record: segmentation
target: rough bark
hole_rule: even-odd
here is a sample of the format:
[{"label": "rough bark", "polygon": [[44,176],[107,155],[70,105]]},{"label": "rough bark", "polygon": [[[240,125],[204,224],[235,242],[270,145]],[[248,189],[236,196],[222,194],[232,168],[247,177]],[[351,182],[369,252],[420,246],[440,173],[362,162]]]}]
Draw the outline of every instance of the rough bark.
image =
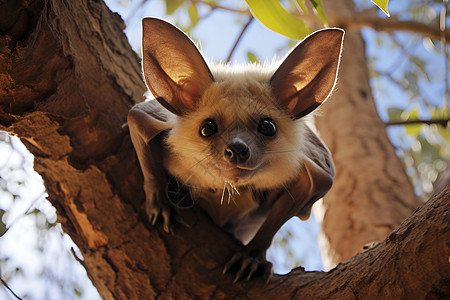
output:
[{"label": "rough bark", "polygon": [[[384,125],[377,114],[370,88],[363,40],[359,32],[347,30],[344,42],[340,72],[336,89],[332,96],[323,107],[322,113],[316,119],[316,124],[322,137],[331,150],[336,167],[336,179],[332,189],[323,200],[326,210],[322,226],[325,239],[326,260],[328,267],[332,267],[339,262],[347,260],[360,250],[365,244],[383,239],[415,210],[419,204],[414,195],[412,186],[394,149],[387,136]],[[343,17],[351,19],[355,14],[352,0],[324,1],[325,9]]]},{"label": "rough bark", "polygon": [[[233,275],[221,275],[222,267],[238,245],[218,228],[197,208],[184,211],[183,216],[192,228],[176,226],[174,235],[165,234],[160,225],[150,229],[143,210],[142,178],[126,127],[123,128],[128,110],[135,102],[141,101],[144,89],[138,59],[129,46],[122,32],[123,24],[119,17],[111,13],[102,2],[90,0],[78,1],[41,0],[13,8],[19,10],[15,23],[1,28],[0,47],[0,128],[19,136],[36,158],[34,167],[43,177],[51,202],[56,208],[63,227],[82,251],[86,270],[103,299],[150,299],[158,297],[182,299],[205,298],[288,298],[313,297],[318,299],[383,297],[430,298],[449,295],[449,226],[449,189],[428,203],[390,235],[386,241],[327,272],[304,272],[299,268],[287,276],[276,276],[269,286],[259,279],[232,285]],[[385,194],[377,194],[381,184],[371,187],[376,201],[380,201]],[[380,150],[378,143],[366,142],[365,149]],[[345,113],[342,105],[332,113],[331,119],[337,119],[339,111]],[[344,151],[337,167],[342,166],[344,157],[355,159]],[[356,170],[344,169],[341,178],[348,175]],[[346,187],[364,185],[355,179],[355,183]],[[363,158],[359,158],[359,164],[367,164]],[[339,191],[345,195],[351,194],[345,189]],[[400,193],[396,186],[391,193]],[[391,168],[385,165],[387,176]],[[367,85],[364,91],[370,95]],[[363,59],[356,64],[365,64]],[[342,84],[340,90],[348,87]],[[349,142],[355,143],[356,137]]]}]

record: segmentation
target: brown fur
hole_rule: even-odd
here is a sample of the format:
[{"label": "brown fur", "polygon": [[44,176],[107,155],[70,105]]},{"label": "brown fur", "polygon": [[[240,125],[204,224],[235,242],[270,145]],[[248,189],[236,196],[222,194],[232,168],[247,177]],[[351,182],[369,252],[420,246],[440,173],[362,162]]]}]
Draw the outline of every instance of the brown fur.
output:
[{"label": "brown fur", "polygon": [[128,118],[130,133],[143,172],[146,197],[146,210],[152,225],[160,215],[164,220],[164,229],[170,232],[171,192],[178,190],[171,183],[180,182],[219,226],[225,229],[245,245],[224,267],[225,272],[235,265],[241,266],[235,280],[241,278],[247,269],[249,278],[259,268],[264,268],[270,275],[270,264],[265,261],[265,253],[276,231],[292,216],[308,217],[313,203],[322,197],[331,187],[335,172],[329,151],[307,123],[307,116],[328,98],[335,84],[344,32],[338,29],[327,29],[312,34],[292,50],[280,65],[249,65],[241,67],[221,65],[208,66],[194,44],[182,31],[162,20],[147,17],[143,22],[143,67],[145,82],[156,99],[137,104],[130,112]]},{"label": "brown fur", "polygon": [[[303,119],[295,120],[284,110],[280,108],[273,96],[268,82],[271,71],[261,72],[261,66],[253,65],[247,68],[243,67],[215,67],[213,73],[215,80],[205,91],[193,111],[185,116],[178,117],[166,140],[167,147],[171,158],[165,160],[166,169],[184,183],[195,187],[223,189],[226,181],[238,187],[243,186],[250,186],[256,189],[269,189],[279,187],[291,180],[296,174],[304,155],[303,141],[305,121]],[[233,130],[249,131],[251,143],[249,145],[255,156],[251,167],[259,166],[257,170],[245,178],[227,178],[220,168],[225,168],[227,164],[222,151],[214,151],[214,149],[224,149],[233,134]],[[263,117],[270,117],[274,120],[279,132],[275,138],[265,138],[260,136],[256,130],[258,122]],[[218,137],[211,140],[204,139],[197,133],[204,119],[213,118],[218,123],[219,129]]]}]

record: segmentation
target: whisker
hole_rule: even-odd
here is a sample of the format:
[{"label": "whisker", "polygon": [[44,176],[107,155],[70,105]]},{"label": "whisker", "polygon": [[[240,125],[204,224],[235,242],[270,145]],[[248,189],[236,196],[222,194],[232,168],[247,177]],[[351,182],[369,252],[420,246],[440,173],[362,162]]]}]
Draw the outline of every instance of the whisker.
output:
[{"label": "whisker", "polygon": [[237,207],[237,204],[235,200],[235,196],[236,194],[240,195],[240,194],[235,185],[231,184],[230,184],[232,188],[232,200],[236,207]]},{"label": "whisker", "polygon": [[227,192],[228,196],[227,204],[229,205],[231,202],[232,201],[237,207],[237,204],[235,200],[235,196],[236,194],[241,195],[236,187],[236,186],[231,183],[227,181],[225,181],[221,196],[221,200],[220,202],[222,206],[225,194],[225,190]]},{"label": "whisker", "polygon": [[240,195],[240,193],[236,187],[237,186],[232,185],[232,187],[235,193],[239,195]]},{"label": "whisker", "polygon": [[226,184],[227,186],[227,182],[225,181],[224,187],[222,192],[221,201],[220,200],[221,206],[223,204],[223,200]]}]

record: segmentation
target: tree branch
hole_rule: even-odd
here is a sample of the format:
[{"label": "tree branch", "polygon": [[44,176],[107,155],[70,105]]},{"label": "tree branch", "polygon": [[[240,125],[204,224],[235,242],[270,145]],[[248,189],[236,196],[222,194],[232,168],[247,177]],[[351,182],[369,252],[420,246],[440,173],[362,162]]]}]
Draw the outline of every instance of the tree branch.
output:
[{"label": "tree branch", "polygon": [[[406,31],[419,34],[425,37],[428,37],[434,40],[441,40],[441,33],[438,21],[431,25],[414,21],[404,21],[393,18],[367,17],[361,16],[357,16],[350,18],[332,14],[327,16],[330,24],[334,24],[336,26],[351,30],[359,30],[363,27],[369,27],[377,31],[393,32],[394,31]],[[446,36],[447,44],[450,40],[450,33],[447,31]]]},{"label": "tree branch", "polygon": [[243,27],[232,48],[226,60],[227,63],[230,62],[232,56],[237,46],[241,40],[243,35],[247,29],[254,19],[252,15],[251,15],[248,21]]},{"label": "tree branch", "polygon": [[421,120],[416,120],[396,121],[390,121],[385,123],[386,126],[408,125],[423,124],[431,125],[432,124],[436,124],[440,125],[444,127],[448,126],[449,121],[450,123],[450,118],[441,118],[441,119]]},{"label": "tree branch", "polygon": [[[438,20],[432,24],[427,24],[414,21],[402,21],[393,16],[389,18],[384,18],[373,16],[373,9],[368,9],[351,18],[345,16],[329,13],[327,15],[328,22],[334,26],[343,28],[349,30],[359,30],[363,27],[368,27],[378,31],[392,32],[395,31],[406,31],[419,34],[425,37],[428,37],[434,40],[441,40],[442,36]],[[220,9],[244,15],[251,15],[250,10],[246,9],[241,10],[219,5],[212,2],[200,0],[192,0],[193,3],[200,3],[208,6],[212,9]],[[323,25],[315,14],[303,15],[299,13],[293,13],[298,18],[309,23],[311,27],[322,28]],[[446,32],[445,36],[448,44],[450,41],[450,32]]]},{"label": "tree branch", "polygon": [[0,284],[1,282],[4,286],[16,299],[21,300],[23,299],[17,295],[8,285],[0,276]]}]

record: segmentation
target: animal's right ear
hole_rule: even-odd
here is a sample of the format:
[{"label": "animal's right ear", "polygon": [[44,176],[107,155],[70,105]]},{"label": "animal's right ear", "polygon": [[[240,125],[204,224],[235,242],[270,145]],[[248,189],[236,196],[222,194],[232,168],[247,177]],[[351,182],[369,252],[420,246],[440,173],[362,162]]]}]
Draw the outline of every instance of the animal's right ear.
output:
[{"label": "animal's right ear", "polygon": [[207,65],[199,51],[190,38],[179,29],[173,25],[163,20],[155,18],[144,18],[142,21],[142,54],[143,58],[142,63],[145,82],[155,98],[166,108],[175,114],[182,115],[195,107],[196,101],[200,98],[204,91],[213,81],[213,77]]},{"label": "animal's right ear", "polygon": [[304,116],[311,112],[327,99],[333,90],[336,80],[340,61],[340,57],[343,45],[344,30],[336,28],[329,28],[320,30],[310,35],[296,46],[281,64],[272,77],[270,82],[274,94],[280,105],[288,110],[294,118],[299,118]]}]

